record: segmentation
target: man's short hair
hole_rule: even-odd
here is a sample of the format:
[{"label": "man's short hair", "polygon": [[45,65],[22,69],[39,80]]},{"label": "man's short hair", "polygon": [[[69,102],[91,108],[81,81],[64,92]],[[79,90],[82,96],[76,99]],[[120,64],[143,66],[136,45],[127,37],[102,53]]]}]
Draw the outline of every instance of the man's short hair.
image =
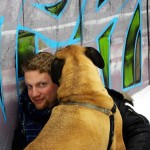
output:
[{"label": "man's short hair", "polygon": [[46,52],[40,52],[38,53],[33,55],[33,57],[28,60],[24,63],[23,62],[22,69],[23,73],[27,72],[28,71],[34,71],[38,70],[41,74],[42,73],[46,72],[50,74],[51,70],[51,65],[52,61],[54,58],[53,54]]}]

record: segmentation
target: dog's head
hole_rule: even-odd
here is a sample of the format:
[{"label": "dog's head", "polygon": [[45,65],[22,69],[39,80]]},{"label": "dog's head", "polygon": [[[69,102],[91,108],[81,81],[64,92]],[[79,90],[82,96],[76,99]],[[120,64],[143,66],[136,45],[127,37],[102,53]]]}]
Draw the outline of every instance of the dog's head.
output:
[{"label": "dog's head", "polygon": [[51,68],[51,73],[52,81],[58,85],[59,87],[57,91],[57,98],[62,101],[72,99],[81,99],[81,97],[85,97],[85,95],[91,95],[91,97],[99,95],[101,91],[104,91],[104,86],[101,80],[99,73],[98,68],[103,68],[104,66],[104,61],[102,57],[98,51],[94,48],[90,47],[84,47],[77,45],[72,45],[64,48],[56,52],[55,57],[56,55],[56,57],[52,63]]},{"label": "dog's head", "polygon": [[[94,65],[101,69],[104,68],[104,61],[101,55],[95,48],[91,47],[84,47],[77,45],[70,45],[56,52],[55,57],[56,55],[56,57],[52,63],[51,68],[51,73],[52,81],[58,85],[60,85],[60,80],[62,73],[62,71],[65,65],[69,67],[67,68],[74,69],[74,67],[71,67],[72,63],[77,69],[76,71],[80,71],[78,70],[79,68],[77,67],[83,63],[89,63],[87,62],[89,61],[85,62],[85,60],[83,56],[87,57]],[[85,68],[84,67],[82,68],[86,70],[87,69],[85,64]],[[76,73],[78,72],[74,72],[74,76]],[[91,69],[91,73],[92,75],[92,71]],[[70,71],[71,73],[71,70],[67,70]],[[70,65],[70,68],[69,66]]]}]

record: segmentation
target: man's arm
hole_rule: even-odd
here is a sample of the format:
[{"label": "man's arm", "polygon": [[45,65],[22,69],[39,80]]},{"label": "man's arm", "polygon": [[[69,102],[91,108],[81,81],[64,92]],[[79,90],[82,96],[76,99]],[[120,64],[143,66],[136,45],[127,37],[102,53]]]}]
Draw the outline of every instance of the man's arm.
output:
[{"label": "man's arm", "polygon": [[119,109],[122,116],[123,122],[123,134],[124,140],[126,147],[127,150],[149,150],[150,148],[150,126],[149,122],[146,117],[143,116],[137,113],[130,107],[125,105],[125,102],[129,101],[125,99],[124,98],[122,94],[118,92],[113,90],[107,89],[109,94],[110,94],[114,101],[117,105]]},{"label": "man's arm", "polygon": [[24,112],[23,107],[25,107],[24,104],[24,100],[25,102],[28,97],[27,88],[25,88],[21,94],[19,98],[19,107],[18,122],[17,127],[14,132],[14,135],[12,143],[12,150],[22,150],[26,147],[28,143],[26,138],[24,134],[23,127],[21,123],[21,121],[24,117],[23,114]]},{"label": "man's arm", "polygon": [[137,113],[130,107],[129,106],[125,106],[123,118],[123,130],[124,142],[125,140],[127,150],[149,150],[150,148],[150,125],[148,120],[144,116]]},{"label": "man's arm", "polygon": [[14,135],[12,145],[12,150],[23,150],[27,145],[27,141],[22,131],[22,128],[19,122],[18,125],[14,133]]}]

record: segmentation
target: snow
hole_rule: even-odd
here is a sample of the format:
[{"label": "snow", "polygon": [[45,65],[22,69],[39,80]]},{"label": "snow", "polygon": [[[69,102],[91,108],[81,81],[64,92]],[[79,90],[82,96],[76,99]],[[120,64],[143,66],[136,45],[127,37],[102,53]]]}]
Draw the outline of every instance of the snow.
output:
[{"label": "snow", "polygon": [[132,97],[134,105],[133,109],[138,113],[144,115],[150,122],[150,85],[146,87],[140,91],[132,95]]}]

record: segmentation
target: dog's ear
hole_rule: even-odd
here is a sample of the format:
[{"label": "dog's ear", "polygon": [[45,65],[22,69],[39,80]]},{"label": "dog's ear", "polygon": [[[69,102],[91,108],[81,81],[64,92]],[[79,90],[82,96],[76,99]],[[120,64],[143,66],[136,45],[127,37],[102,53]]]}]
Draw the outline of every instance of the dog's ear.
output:
[{"label": "dog's ear", "polygon": [[52,62],[51,67],[51,76],[53,83],[57,84],[59,87],[59,80],[61,76],[62,71],[65,61],[62,59],[55,58]]},{"label": "dog's ear", "polygon": [[95,48],[91,47],[85,47],[86,51],[85,50],[85,55],[92,60],[92,61],[97,67],[102,69],[103,67],[104,69],[104,61],[101,55]]}]

